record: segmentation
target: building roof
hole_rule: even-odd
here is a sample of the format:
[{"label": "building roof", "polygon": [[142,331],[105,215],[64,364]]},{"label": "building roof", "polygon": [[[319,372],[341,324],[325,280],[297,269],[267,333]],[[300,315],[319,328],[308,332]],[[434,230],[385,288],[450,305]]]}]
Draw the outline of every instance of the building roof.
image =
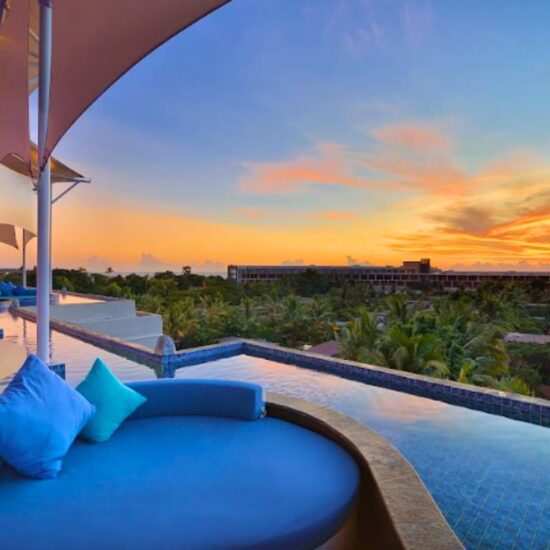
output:
[{"label": "building roof", "polygon": [[333,357],[340,356],[341,352],[341,343],[335,340],[320,343],[319,344],[308,349],[308,353],[313,353],[326,356]]}]

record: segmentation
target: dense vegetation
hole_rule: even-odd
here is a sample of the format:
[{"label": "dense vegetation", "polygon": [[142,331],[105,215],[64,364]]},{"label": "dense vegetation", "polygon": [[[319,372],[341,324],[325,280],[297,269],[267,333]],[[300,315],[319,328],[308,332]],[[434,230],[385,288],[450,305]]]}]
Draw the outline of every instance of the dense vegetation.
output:
[{"label": "dense vegetation", "polygon": [[351,284],[328,280],[311,271],[275,284],[257,284],[253,286],[239,286],[221,277],[205,277],[185,272],[179,275],[171,272],[158,273],[153,276],[92,274],[82,270],[54,270],[54,288],[135,299],[139,308],[162,314],[166,333],[172,336],[180,348],[213,343],[225,337],[236,336],[269,340],[289,347],[300,347],[334,339],[340,341],[342,357],[396,369],[527,394],[536,393],[541,384],[550,384],[550,346],[504,343],[503,336],[508,332],[548,333],[550,326],[550,289],[540,286],[485,285],[472,292],[460,291],[450,294],[420,289],[382,294],[363,284]]}]

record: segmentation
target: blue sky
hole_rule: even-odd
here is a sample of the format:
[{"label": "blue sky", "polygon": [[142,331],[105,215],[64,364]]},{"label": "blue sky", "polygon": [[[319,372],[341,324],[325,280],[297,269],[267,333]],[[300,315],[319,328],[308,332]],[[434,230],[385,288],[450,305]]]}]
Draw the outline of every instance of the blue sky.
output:
[{"label": "blue sky", "polygon": [[[128,268],[139,264],[142,253],[154,257],[160,265],[200,264],[203,260],[278,263],[290,259],[309,262],[342,263],[349,255],[361,261],[397,263],[408,250],[414,256],[430,252],[438,264],[543,262],[550,256],[547,185],[550,117],[550,49],[547,26],[550,16],[549,1],[449,0],[442,2],[423,0],[235,0],[155,51],[113,86],[75,125],[57,149],[57,156],[93,178],[93,187],[76,191],[60,208],[56,220],[56,261],[68,264],[84,264],[91,258]],[[498,228],[538,212],[536,235],[502,235]],[[78,250],[64,236],[75,215],[83,220],[81,237],[88,245]],[[116,228],[125,245],[114,250],[105,228]],[[471,216],[487,217],[487,223],[472,233]],[[155,231],[163,246],[142,236]],[[415,244],[403,246],[403,239],[415,235]],[[451,243],[448,230],[462,231]],[[523,209],[506,206],[527,200]],[[137,217],[132,223],[125,219],[128,212]],[[433,247],[426,235],[438,238]],[[543,244],[530,249],[532,239]],[[94,220],[104,227],[94,230]]]}]

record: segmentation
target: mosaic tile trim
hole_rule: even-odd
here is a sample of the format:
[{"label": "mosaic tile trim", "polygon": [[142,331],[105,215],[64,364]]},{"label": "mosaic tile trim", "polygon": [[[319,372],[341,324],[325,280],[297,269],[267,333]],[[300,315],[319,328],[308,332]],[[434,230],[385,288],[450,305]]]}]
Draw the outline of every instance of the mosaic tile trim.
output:
[{"label": "mosaic tile trim", "polygon": [[550,427],[550,402],[540,399],[521,396],[484,388],[480,388],[445,380],[439,380],[428,377],[340,359],[336,359],[251,341],[245,341],[243,352],[248,355],[315,370],[377,386],[425,397],[464,407],[539,425]]},{"label": "mosaic tile trim", "polygon": [[[515,395],[490,389],[476,387],[445,380],[440,380],[420,375],[294,350],[271,344],[248,340],[236,340],[231,342],[183,350],[171,355],[159,355],[149,348],[117,338],[98,333],[67,323],[52,320],[50,326],[54,329],[121,356],[153,368],[158,378],[173,378],[177,369],[243,354],[331,374],[372,385],[403,392],[518,420],[543,426],[550,427],[550,402],[546,400]],[[34,312],[18,308],[17,314],[34,322],[35,318]]]}]

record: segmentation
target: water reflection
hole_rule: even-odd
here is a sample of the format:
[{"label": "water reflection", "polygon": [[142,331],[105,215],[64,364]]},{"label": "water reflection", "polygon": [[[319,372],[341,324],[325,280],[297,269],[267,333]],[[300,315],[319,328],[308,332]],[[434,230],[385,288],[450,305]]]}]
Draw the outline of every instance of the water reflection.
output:
[{"label": "water reflection", "polygon": [[[68,382],[75,385],[84,378],[97,356],[104,360],[117,374],[122,380],[134,380],[156,378],[155,372],[147,366],[138,364],[130,360],[111,353],[56,331],[50,331],[50,354],[52,363],[64,363],[66,367],[66,378]],[[36,324],[21,318],[11,311],[0,312],[0,328],[4,328],[4,337],[6,341],[22,346],[29,353],[36,353]],[[9,382],[10,378],[0,381],[0,386],[5,385]]]}]

